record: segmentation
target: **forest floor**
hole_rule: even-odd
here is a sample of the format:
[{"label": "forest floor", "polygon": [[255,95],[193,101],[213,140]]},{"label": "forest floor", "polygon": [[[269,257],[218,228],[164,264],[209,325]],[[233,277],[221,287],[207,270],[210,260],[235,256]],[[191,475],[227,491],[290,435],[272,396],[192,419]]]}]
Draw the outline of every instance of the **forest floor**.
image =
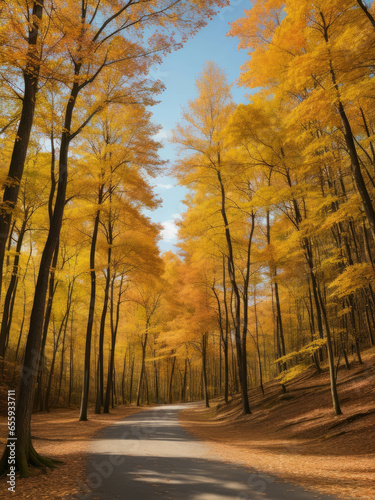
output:
[{"label": "forest floor", "polygon": [[[45,456],[63,461],[57,468],[44,473],[38,469],[31,469],[32,477],[28,478],[21,478],[16,476],[16,493],[7,492],[6,478],[0,479],[0,498],[16,498],[42,500],[46,500],[66,498],[72,498],[86,480],[86,454],[92,439],[98,431],[114,422],[145,409],[146,408],[118,406],[108,414],[97,415],[89,411],[87,422],[79,422],[79,409],[55,409],[49,413],[34,413],[32,419],[32,434],[34,446],[37,452]],[[0,451],[2,452],[7,436],[7,421],[5,416],[0,416]]]},{"label": "forest floor", "polygon": [[[213,446],[213,450],[229,462],[240,462],[247,466],[273,475],[322,493],[334,494],[343,499],[375,500],[375,348],[363,354],[364,365],[353,362],[351,371],[341,368],[338,372],[338,387],[343,415],[336,417],[333,412],[327,371],[318,376],[312,367],[288,384],[287,394],[282,394],[278,383],[273,382],[265,384],[265,395],[258,389],[250,391],[251,416],[242,415],[240,397],[235,395],[227,406],[221,397],[211,401],[211,409],[190,407],[180,413],[180,421],[189,432]],[[98,431],[114,422],[147,408],[118,406],[108,414],[96,415],[90,411],[88,422],[78,422],[79,409],[55,409],[49,413],[34,413],[32,421],[33,442],[37,451],[43,455],[62,460],[63,464],[45,474],[36,469],[31,479],[16,478],[16,494],[8,493],[5,478],[0,479],[0,498],[14,498],[46,500],[72,497],[86,479],[85,471],[88,448]],[[6,443],[7,423],[4,411],[0,411],[0,452]],[[0,388],[0,399],[6,401],[6,388]]]},{"label": "forest floor", "polygon": [[309,489],[335,495],[344,499],[375,500],[375,348],[363,354],[363,365],[353,362],[351,371],[341,367],[338,373],[338,389],[343,415],[337,417],[333,413],[328,374],[326,370],[319,376],[312,367],[287,385],[287,394],[281,394],[280,385],[274,382],[265,384],[265,396],[260,389],[250,391],[251,415],[243,415],[240,398],[236,395],[226,406],[222,398],[211,400],[211,408],[189,408],[180,413],[180,421],[187,430],[200,439],[206,440],[213,446],[213,450],[228,461],[242,464],[279,477]]}]

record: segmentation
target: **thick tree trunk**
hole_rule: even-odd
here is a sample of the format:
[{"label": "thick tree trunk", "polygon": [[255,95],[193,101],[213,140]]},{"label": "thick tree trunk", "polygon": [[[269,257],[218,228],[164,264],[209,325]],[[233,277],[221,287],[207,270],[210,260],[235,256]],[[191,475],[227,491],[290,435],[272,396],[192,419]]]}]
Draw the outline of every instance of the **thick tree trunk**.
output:
[{"label": "thick tree trunk", "polygon": [[33,1],[32,15],[30,17],[30,22],[28,40],[28,47],[26,59],[26,67],[23,73],[24,83],[24,93],[22,101],[22,110],[15,141],[6,182],[5,184],[2,205],[6,209],[0,212],[0,295],[2,284],[3,268],[6,245],[10,228],[13,210],[16,205],[27,153],[34,116],[40,69],[40,59],[37,46],[40,27],[43,15],[44,7],[44,0]]},{"label": "thick tree trunk", "polygon": [[[349,119],[346,113],[344,105],[341,99],[339,87],[331,59],[329,59],[331,79],[336,92],[337,100],[337,107],[344,129],[344,135],[345,141],[349,154],[354,180],[359,194],[360,194],[367,219],[374,242],[375,242],[375,212],[373,204],[362,174],[359,157],[356,149],[355,142]],[[328,27],[325,18],[324,14],[320,12],[323,24],[323,35],[326,43],[329,43]],[[374,19],[361,0],[357,0],[358,4],[364,11],[373,24]],[[328,54],[330,58],[330,50],[328,47]]]},{"label": "thick tree trunk", "polygon": [[[35,389],[35,384],[39,367],[43,325],[46,299],[51,262],[59,239],[65,204],[67,181],[67,169],[71,121],[76,98],[78,93],[78,84],[74,84],[71,98],[67,107],[60,147],[59,172],[59,179],[56,200],[51,224],[42,255],[36,284],[24,359],[20,384],[18,391],[15,416],[17,424],[15,433],[16,441],[15,450],[17,466],[22,476],[27,476],[29,463],[42,467],[46,465],[53,468],[53,462],[38,455],[32,446],[30,425]],[[7,446],[0,462],[0,470],[6,469],[9,449]],[[15,436],[9,435],[9,442]]]}]

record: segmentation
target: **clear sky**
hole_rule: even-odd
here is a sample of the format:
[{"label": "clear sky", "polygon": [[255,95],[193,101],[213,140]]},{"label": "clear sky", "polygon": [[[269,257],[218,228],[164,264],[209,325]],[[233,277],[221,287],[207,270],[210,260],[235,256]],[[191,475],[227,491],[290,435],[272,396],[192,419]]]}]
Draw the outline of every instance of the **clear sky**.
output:
[{"label": "clear sky", "polygon": [[[250,9],[250,0],[232,0],[229,6],[224,8],[193,38],[186,43],[183,48],[168,55],[160,66],[151,73],[151,77],[160,79],[164,84],[166,88],[160,98],[161,102],[152,108],[154,122],[160,124],[162,128],[158,135],[164,146],[160,153],[162,159],[169,160],[171,165],[176,157],[176,146],[169,143],[168,136],[175,125],[180,119],[182,108],[186,106],[188,99],[192,99],[196,96],[195,89],[195,79],[201,72],[204,65],[210,59],[225,69],[230,83],[234,83],[239,77],[241,65],[245,62],[248,57],[245,50],[237,51],[238,39],[225,36],[230,28],[230,23],[243,16],[245,10]],[[182,202],[186,193],[185,189],[177,185],[176,180],[168,175],[164,175],[156,178],[156,192],[163,201],[162,206],[156,210],[148,214],[152,220],[163,224],[164,228],[160,245],[162,251],[174,249],[177,231],[174,221],[186,208]],[[245,90],[234,85],[233,90],[233,97],[236,103],[247,102],[244,98]]]}]

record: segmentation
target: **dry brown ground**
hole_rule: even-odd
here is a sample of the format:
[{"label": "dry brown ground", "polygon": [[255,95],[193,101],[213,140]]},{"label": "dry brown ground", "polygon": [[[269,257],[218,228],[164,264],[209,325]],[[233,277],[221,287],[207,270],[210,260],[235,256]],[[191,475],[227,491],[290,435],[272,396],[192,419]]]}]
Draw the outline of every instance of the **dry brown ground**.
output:
[{"label": "dry brown ground", "polygon": [[[0,479],[0,498],[15,498],[43,500],[70,498],[77,492],[79,487],[85,480],[86,452],[93,437],[100,429],[107,426],[116,421],[143,410],[142,408],[119,406],[107,414],[96,415],[89,412],[88,422],[78,422],[79,410],[75,409],[60,409],[47,413],[38,413],[33,415],[32,422],[32,429],[33,443],[36,451],[45,456],[60,460],[64,462],[55,469],[43,473],[36,469],[32,470],[33,476],[29,478],[20,478],[17,474],[16,481],[16,493],[8,492],[5,478]],[[7,435],[6,417],[0,417],[0,448],[2,453]]]},{"label": "dry brown ground", "polygon": [[280,386],[274,383],[266,384],[265,397],[259,391],[252,391],[250,402],[253,414],[243,417],[239,398],[235,398],[227,405],[221,400],[213,401],[210,409],[201,408],[184,410],[180,415],[181,423],[192,433],[201,439],[207,440],[220,455],[229,462],[241,462],[246,465],[280,477],[313,490],[334,494],[343,499],[375,500],[375,352],[373,348],[364,355],[364,365],[353,365],[351,370],[339,369],[338,386],[343,415],[336,417],[333,413],[327,372],[317,376],[312,368],[288,386],[288,392],[285,396],[280,393]]}]

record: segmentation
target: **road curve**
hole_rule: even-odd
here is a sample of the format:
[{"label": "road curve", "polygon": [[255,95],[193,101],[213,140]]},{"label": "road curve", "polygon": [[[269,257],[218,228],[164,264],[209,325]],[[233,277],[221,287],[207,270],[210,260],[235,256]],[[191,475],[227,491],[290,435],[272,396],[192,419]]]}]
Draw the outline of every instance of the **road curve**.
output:
[{"label": "road curve", "polygon": [[107,500],[119,499],[128,500],[251,500],[334,500],[334,497],[308,492],[301,488],[287,483],[279,479],[239,465],[227,463],[214,454],[208,445],[196,439],[183,429],[178,420],[178,413],[187,405],[165,405],[135,414],[104,429],[91,444],[87,472],[88,488],[75,496],[76,499]]}]

